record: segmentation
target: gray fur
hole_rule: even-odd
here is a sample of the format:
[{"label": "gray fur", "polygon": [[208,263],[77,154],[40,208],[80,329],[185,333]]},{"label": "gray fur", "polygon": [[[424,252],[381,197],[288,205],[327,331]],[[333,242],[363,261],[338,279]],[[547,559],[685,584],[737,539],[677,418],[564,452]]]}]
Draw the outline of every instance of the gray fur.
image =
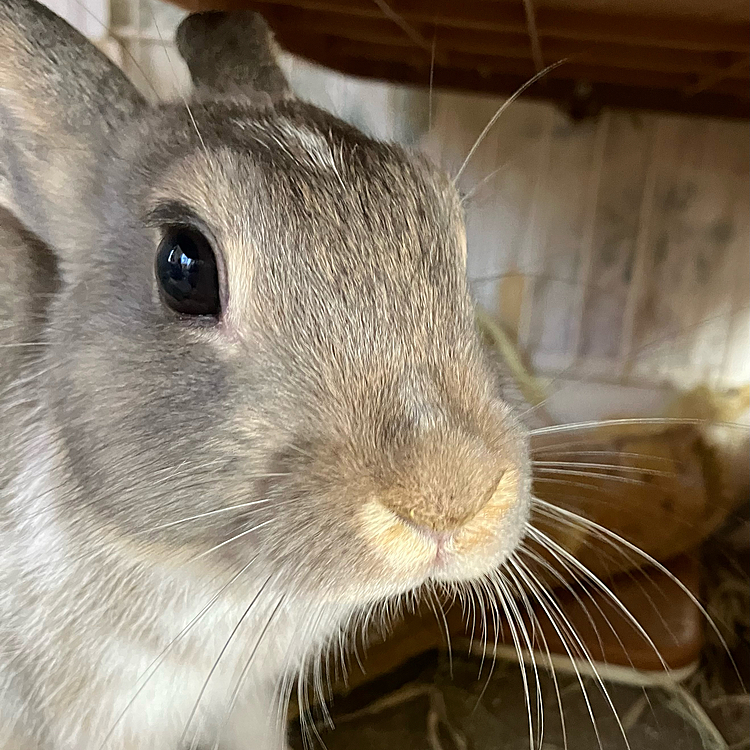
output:
[{"label": "gray fur", "polygon": [[[13,215],[0,213],[0,343],[33,343],[22,358],[13,347],[1,351],[0,450],[0,747],[21,750],[97,750],[108,735],[108,748],[175,750],[216,657],[229,644],[206,686],[186,737],[225,750],[278,750],[284,743],[278,701],[294,679],[374,607],[434,579],[453,581],[478,577],[498,565],[516,546],[528,511],[529,477],[525,432],[497,389],[497,374],[481,349],[464,274],[464,233],[460,205],[451,183],[420,157],[370,139],[313,106],[279,95],[280,73],[252,77],[252,65],[229,58],[216,64],[251,75],[251,84],[208,98],[208,56],[195,48],[193,73],[199,85],[189,113],[183,104],[145,105],[117,70],[59,20],[29,0],[2,0],[0,15],[0,200]],[[185,220],[200,223],[220,259],[225,311],[219,323],[177,318],[159,300],[153,269],[155,250],[165,223]],[[259,64],[269,67],[269,39],[262,23],[254,23]],[[431,567],[432,533],[446,537],[443,566]],[[208,611],[173,643],[223,585],[244,570]],[[264,102],[253,94],[263,80],[271,87]],[[200,17],[188,38],[216,40],[199,31]],[[245,674],[231,714],[226,715],[243,669]]]},{"label": "gray fur", "polygon": [[269,28],[261,16],[251,11],[241,11],[233,13],[209,12],[193,14],[183,20],[177,31],[176,42],[180,53],[187,63],[193,81],[198,91],[206,91],[208,96],[214,99],[223,94],[238,95],[251,99],[278,101],[293,97],[288,84],[275,59],[275,43]]}]

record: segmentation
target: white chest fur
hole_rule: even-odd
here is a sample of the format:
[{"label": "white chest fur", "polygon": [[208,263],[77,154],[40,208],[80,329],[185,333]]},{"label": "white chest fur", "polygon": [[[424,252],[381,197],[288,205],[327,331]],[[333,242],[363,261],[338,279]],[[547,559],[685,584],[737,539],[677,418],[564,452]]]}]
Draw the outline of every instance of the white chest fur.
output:
[{"label": "white chest fur", "polygon": [[0,662],[0,683],[14,700],[0,701],[0,738],[7,741],[1,746],[27,748],[14,737],[18,727],[65,750],[124,750],[155,748],[169,750],[196,747],[223,750],[279,750],[284,747],[285,690],[305,659],[318,652],[336,626],[333,615],[321,616],[286,599],[274,588],[273,579],[254,570],[202,576],[123,554],[121,546],[94,538],[60,520],[55,489],[45,479],[41,469],[43,445],[19,475],[5,510],[13,522],[4,526],[0,561],[3,596],[0,601],[4,646],[17,657]]}]

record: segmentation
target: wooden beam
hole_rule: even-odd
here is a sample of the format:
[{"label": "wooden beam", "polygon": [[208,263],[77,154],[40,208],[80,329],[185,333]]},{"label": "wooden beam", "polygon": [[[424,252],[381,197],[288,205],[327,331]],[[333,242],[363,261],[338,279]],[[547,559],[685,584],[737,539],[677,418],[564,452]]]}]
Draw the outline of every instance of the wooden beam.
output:
[{"label": "wooden beam", "polygon": [[[689,98],[674,88],[651,88],[619,82],[592,83],[592,99],[597,106],[643,109],[662,112],[673,112],[743,119],[750,117],[750,101],[731,94],[706,91]],[[323,51],[316,49],[314,59],[321,64],[351,75],[422,86],[428,85],[424,68],[411,66],[400,60],[384,60],[360,55],[350,56],[334,50]],[[434,67],[434,84],[437,88],[505,95],[513,94],[533,73],[533,65],[529,60],[526,73],[466,69]],[[532,88],[524,95],[531,99],[540,98],[555,102],[567,109],[576,98],[576,91],[580,80],[551,77]]]},{"label": "wooden beam", "polygon": [[[664,17],[642,17],[554,8],[538,8],[536,14],[536,25],[540,40],[557,39],[703,51],[747,52],[750,33],[750,23],[719,23]],[[412,24],[425,24],[448,28],[458,28],[506,33],[526,33],[527,25],[522,3],[514,4],[498,3],[481,0],[458,2],[450,0],[395,0],[389,5],[405,21]],[[381,10],[370,0],[265,0],[261,3],[250,0],[176,0],[183,7],[193,10],[210,8],[224,10],[274,5],[367,18],[384,18]]]},{"label": "wooden beam", "polygon": [[715,86],[723,80],[733,78],[738,75],[745,79],[748,79],[749,67],[747,58],[742,57],[730,64],[714,71],[710,71],[701,77],[696,83],[685,90],[686,96],[692,96]]},{"label": "wooden beam", "polygon": [[[616,56],[611,62],[606,56],[570,56],[569,61],[551,72],[547,77],[567,80],[611,83],[648,88],[674,88],[681,93],[696,82],[696,74],[691,67],[681,65],[671,66],[665,65],[664,71],[623,64]],[[428,71],[430,60],[422,50],[372,41],[347,39],[325,34],[312,37],[300,33],[300,29],[280,27],[277,31],[279,40],[286,49],[313,60],[322,60],[332,54],[353,59],[358,57],[372,61],[402,62],[420,71]],[[461,50],[442,50],[443,68],[450,67],[460,71],[475,71],[485,76],[501,73],[531,76],[536,72],[527,47],[507,50],[493,49],[494,54],[487,55]]]},{"label": "wooden beam", "polygon": [[[546,60],[553,61],[567,58],[591,65],[671,73],[684,73],[702,77],[714,75],[719,70],[725,71],[717,80],[724,77],[746,78],[740,67],[726,69],[732,58],[725,53],[649,48],[611,44],[584,44],[562,39],[548,41],[545,45]],[[270,4],[257,3],[263,6],[263,13],[278,33],[286,38],[298,34],[327,36],[391,46],[417,46],[391,22],[385,19],[368,19],[331,13],[283,8]],[[527,59],[531,54],[527,34],[507,34],[441,28],[435,36],[439,57],[447,50],[480,56]],[[417,27],[424,39],[430,35],[427,27]],[[430,50],[423,50],[426,60],[431,59]]]}]

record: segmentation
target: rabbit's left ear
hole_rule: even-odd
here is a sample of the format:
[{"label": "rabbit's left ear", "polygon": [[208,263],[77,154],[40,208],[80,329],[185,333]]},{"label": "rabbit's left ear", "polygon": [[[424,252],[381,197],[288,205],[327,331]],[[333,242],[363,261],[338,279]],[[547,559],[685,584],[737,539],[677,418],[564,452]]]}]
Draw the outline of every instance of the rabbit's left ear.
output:
[{"label": "rabbit's left ear", "polygon": [[271,31],[262,17],[254,11],[231,12],[210,12],[193,14],[184,19],[177,31],[176,40],[179,51],[187,64],[198,96],[238,96],[273,103],[294,97],[277,60],[277,47]]},{"label": "rabbit's left ear", "polygon": [[52,249],[64,265],[76,262],[79,250],[81,227],[97,223],[98,188],[107,166],[104,153],[123,126],[146,103],[121,71],[89,41],[50,10],[33,0],[0,0],[0,207],[9,210],[24,226]]}]

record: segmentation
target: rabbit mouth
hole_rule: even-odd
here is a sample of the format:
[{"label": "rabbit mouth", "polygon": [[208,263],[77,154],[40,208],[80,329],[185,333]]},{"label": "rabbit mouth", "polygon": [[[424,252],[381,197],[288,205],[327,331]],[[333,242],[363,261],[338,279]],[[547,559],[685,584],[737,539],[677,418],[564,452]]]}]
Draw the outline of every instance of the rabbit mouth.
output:
[{"label": "rabbit mouth", "polygon": [[527,504],[519,491],[517,478],[509,471],[488,502],[476,513],[427,526],[374,500],[366,504],[359,515],[360,536],[364,538],[381,571],[399,588],[408,589],[431,580],[448,583],[479,578],[498,566],[516,548],[525,517]]}]

